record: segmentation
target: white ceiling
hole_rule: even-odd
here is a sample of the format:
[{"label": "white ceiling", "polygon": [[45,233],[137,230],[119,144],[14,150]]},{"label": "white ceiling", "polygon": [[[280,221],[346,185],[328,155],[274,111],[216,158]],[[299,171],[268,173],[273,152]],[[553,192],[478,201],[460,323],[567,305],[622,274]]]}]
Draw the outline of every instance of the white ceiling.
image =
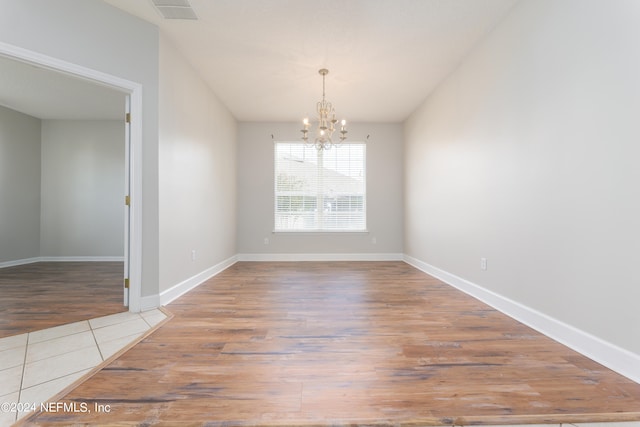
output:
[{"label": "white ceiling", "polygon": [[42,119],[102,119],[123,119],[125,110],[125,95],[112,89],[58,72],[45,69],[4,57],[0,55],[0,105]]},{"label": "white ceiling", "polygon": [[315,105],[322,95],[322,79],[317,70],[327,67],[330,71],[326,81],[326,96],[334,105],[338,116],[352,121],[399,122],[407,118],[427,96],[457,65],[481,38],[501,20],[517,0],[189,0],[199,20],[164,20],[148,0],[104,0],[110,4],[157,25],[164,37],[181,52],[239,121],[296,121],[315,112]]},{"label": "white ceiling", "polygon": [[[181,52],[239,121],[296,121],[315,114],[315,104],[322,96],[322,79],[318,72],[321,67],[330,69],[326,82],[326,98],[334,104],[338,116],[353,121],[400,122],[406,119],[469,52],[478,41],[500,21],[517,0],[189,0],[199,20],[166,20],[154,9],[151,0],[104,0],[111,4],[158,26],[163,36]],[[124,95],[114,90],[83,80],[9,59],[0,56],[0,105],[43,119],[121,119],[124,112]]]}]

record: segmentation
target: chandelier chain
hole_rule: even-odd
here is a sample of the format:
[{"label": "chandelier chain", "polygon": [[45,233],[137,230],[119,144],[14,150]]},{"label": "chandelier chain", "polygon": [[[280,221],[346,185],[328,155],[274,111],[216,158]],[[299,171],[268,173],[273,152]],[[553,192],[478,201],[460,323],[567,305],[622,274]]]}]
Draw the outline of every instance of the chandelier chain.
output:
[{"label": "chandelier chain", "polygon": [[346,129],[346,122],[343,118],[341,122],[340,134],[339,141],[334,142],[332,138],[336,128],[335,126],[338,121],[335,116],[335,111],[331,102],[326,100],[326,91],[325,76],[330,72],[324,68],[319,70],[323,80],[322,93],[322,101],[318,102],[316,108],[318,117],[318,121],[315,140],[309,141],[309,127],[310,125],[308,117],[303,120],[302,139],[308,144],[320,150],[325,149],[329,149],[333,146],[337,146],[346,139],[347,130]]}]

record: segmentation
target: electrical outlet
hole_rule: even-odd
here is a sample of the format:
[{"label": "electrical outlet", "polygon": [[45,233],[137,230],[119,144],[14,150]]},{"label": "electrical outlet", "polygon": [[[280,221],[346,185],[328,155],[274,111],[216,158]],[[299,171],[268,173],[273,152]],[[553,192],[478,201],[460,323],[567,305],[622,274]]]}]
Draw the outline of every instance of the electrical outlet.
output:
[{"label": "electrical outlet", "polygon": [[372,237],[371,241],[373,245],[374,244],[377,244],[377,239],[376,237]]},{"label": "electrical outlet", "polygon": [[267,245],[269,244],[269,238],[266,238],[265,236],[264,240],[264,244]]},{"label": "electrical outlet", "polygon": [[196,259],[196,251],[195,249],[191,251],[191,259],[193,263]]},{"label": "electrical outlet", "polygon": [[481,270],[487,270],[487,259],[485,258],[481,258],[480,261],[480,266]]}]

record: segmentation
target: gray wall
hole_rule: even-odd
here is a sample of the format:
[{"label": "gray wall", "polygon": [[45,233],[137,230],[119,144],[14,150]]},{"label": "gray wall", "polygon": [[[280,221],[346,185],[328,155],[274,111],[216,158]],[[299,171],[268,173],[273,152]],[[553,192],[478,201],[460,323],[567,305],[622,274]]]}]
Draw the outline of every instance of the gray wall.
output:
[{"label": "gray wall", "polygon": [[159,36],[157,27],[125,13],[99,0],[22,0],[17,2],[12,0],[0,0],[0,41],[139,83],[143,86],[143,130],[143,162],[142,231],[142,296],[158,294],[159,272],[158,212],[158,72]]},{"label": "gray wall", "polygon": [[[406,203],[405,252],[411,256],[630,351],[640,355],[640,326],[638,258],[640,251],[639,145],[640,67],[640,4],[636,1],[538,0],[519,2],[508,17],[474,51],[407,122],[405,127]],[[488,270],[480,271],[480,257],[488,258]]]},{"label": "gray wall", "polygon": [[95,121],[41,120],[0,106],[0,243],[0,262],[9,265],[40,257],[122,257],[124,248],[124,124],[120,121]]},{"label": "gray wall", "polygon": [[42,124],[41,247],[40,255],[47,257],[83,256],[106,257],[124,257],[124,219],[125,133],[123,121],[69,120],[43,120]]},{"label": "gray wall", "polygon": [[[237,236],[238,254],[280,254],[401,254],[403,250],[403,203],[402,186],[403,139],[402,124],[349,123],[349,139],[355,141],[367,141],[367,223],[368,233],[274,233],[274,144],[272,139],[280,141],[295,141],[299,139],[301,125],[297,123],[245,123],[239,123],[238,140],[238,211]],[[268,244],[263,243],[265,238],[269,240]],[[376,244],[371,242],[375,236]]]},{"label": "gray wall", "polygon": [[40,250],[40,181],[41,157],[40,153],[41,123],[39,119],[0,106],[0,263],[39,257]]},{"label": "gray wall", "polygon": [[[235,234],[236,208],[236,121],[226,108],[172,45],[161,37],[160,54],[160,216],[160,293],[236,255]],[[191,254],[195,250],[195,260]]]}]

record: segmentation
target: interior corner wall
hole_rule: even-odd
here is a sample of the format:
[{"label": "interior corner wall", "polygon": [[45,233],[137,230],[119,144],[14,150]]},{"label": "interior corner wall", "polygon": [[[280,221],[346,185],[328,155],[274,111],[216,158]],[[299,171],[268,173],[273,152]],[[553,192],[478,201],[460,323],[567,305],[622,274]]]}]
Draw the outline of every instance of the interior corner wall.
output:
[{"label": "interior corner wall", "polygon": [[41,120],[4,107],[0,106],[0,264],[30,259],[38,257],[40,249],[40,172],[41,168],[40,149]]},{"label": "interior corner wall", "polygon": [[41,146],[41,218],[40,257],[93,257],[122,258],[124,254],[124,209],[123,196],[125,192],[125,136],[124,121],[110,120],[43,120]]},{"label": "interior corner wall", "polygon": [[160,52],[160,216],[160,293],[164,292],[202,274],[212,273],[216,266],[234,257],[236,253],[236,121],[227,109],[182,56],[168,41],[161,37]]},{"label": "interior corner wall", "polygon": [[385,256],[402,254],[403,206],[402,180],[403,145],[402,124],[390,123],[349,123],[349,140],[367,142],[367,233],[274,233],[274,141],[297,141],[300,136],[300,123],[241,122],[239,126],[238,147],[238,218],[237,238],[239,254],[262,259],[276,259],[287,254],[298,256],[323,254],[340,255]]},{"label": "interior corner wall", "polygon": [[[522,0],[405,124],[405,254],[469,281],[630,352],[640,356],[640,326],[638,258],[640,251],[640,200],[638,196],[640,145],[638,114],[640,110],[640,57],[637,53],[640,36],[640,3],[633,0]],[[480,257],[487,258],[487,271],[480,270]]]},{"label": "interior corner wall", "polygon": [[0,0],[0,41],[22,48],[138,83],[142,85],[142,166],[144,177],[142,184],[141,208],[142,216],[142,296],[158,295],[159,271],[158,214],[158,75],[159,31],[156,26],[134,17],[100,0],[58,0],[54,1],[38,0]]}]

